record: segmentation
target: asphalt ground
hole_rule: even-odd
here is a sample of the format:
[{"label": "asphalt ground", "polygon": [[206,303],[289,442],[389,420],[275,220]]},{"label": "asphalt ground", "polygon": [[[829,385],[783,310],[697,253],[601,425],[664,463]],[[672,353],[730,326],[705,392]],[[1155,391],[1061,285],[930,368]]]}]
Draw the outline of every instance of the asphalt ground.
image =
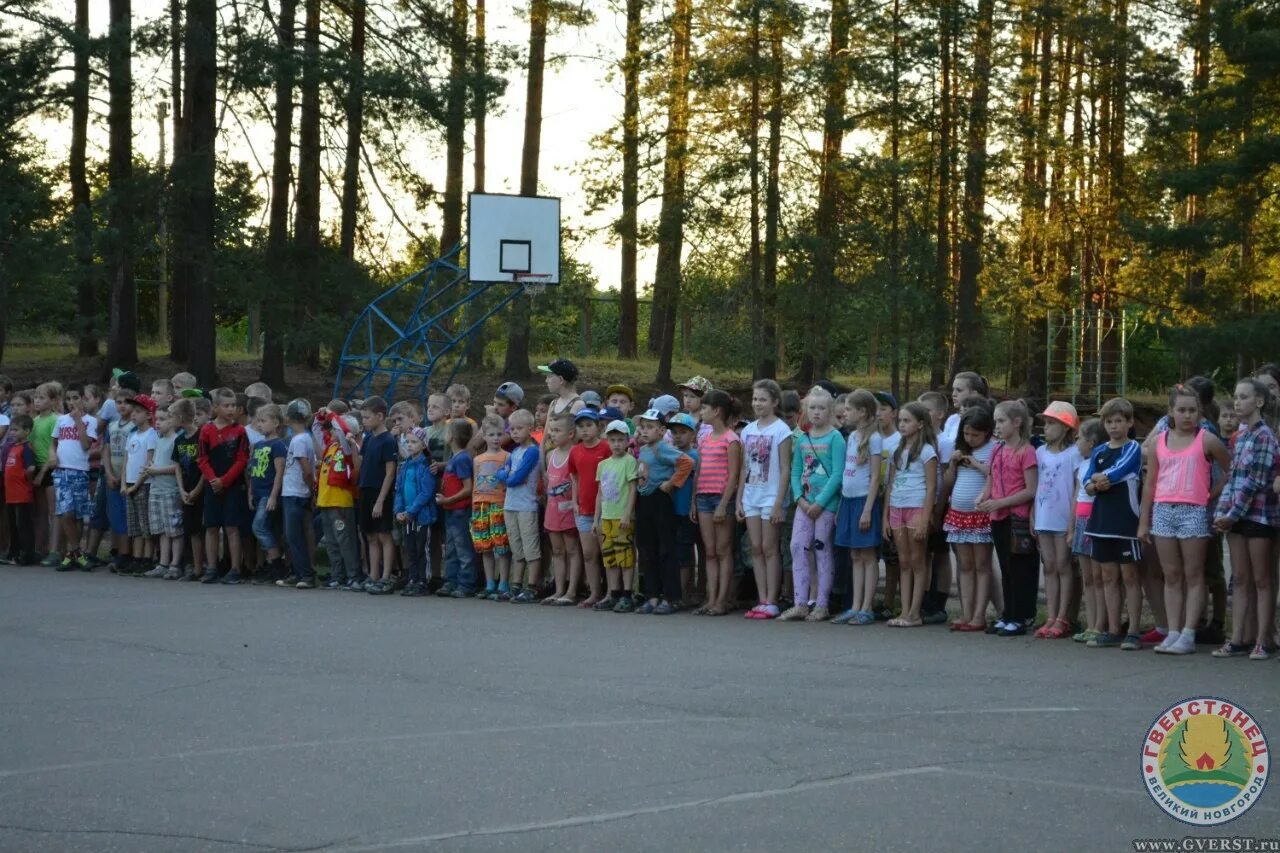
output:
[{"label": "asphalt ground", "polygon": [[751,622],[740,618],[596,614],[569,608],[180,583],[28,568],[3,568],[0,585],[0,851],[447,850],[996,850],[1129,851],[1132,838],[1235,835],[1280,837],[1280,781],[1273,779],[1256,806],[1235,822],[1207,831],[1183,826],[1156,808],[1140,781],[1140,748],[1147,729],[1167,706],[1197,693],[1226,697],[1247,708],[1280,745],[1280,663],[1211,659],[1206,646],[1188,659],[1083,647],[1070,642],[951,634],[942,627],[911,629]]}]

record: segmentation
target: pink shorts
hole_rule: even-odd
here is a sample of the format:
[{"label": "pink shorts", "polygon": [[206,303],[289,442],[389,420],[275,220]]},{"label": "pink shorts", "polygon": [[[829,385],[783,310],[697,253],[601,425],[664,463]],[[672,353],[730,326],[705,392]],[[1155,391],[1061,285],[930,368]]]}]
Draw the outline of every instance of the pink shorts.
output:
[{"label": "pink shorts", "polygon": [[890,507],[889,512],[889,525],[890,529],[898,529],[910,526],[919,516],[923,511],[923,507]]}]

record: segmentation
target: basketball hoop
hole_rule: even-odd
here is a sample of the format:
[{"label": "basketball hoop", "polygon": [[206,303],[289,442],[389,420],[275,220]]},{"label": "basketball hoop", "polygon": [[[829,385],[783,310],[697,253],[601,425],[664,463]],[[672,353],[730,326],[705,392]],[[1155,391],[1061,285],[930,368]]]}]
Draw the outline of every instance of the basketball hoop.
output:
[{"label": "basketball hoop", "polygon": [[544,293],[552,276],[548,273],[513,273],[514,281],[522,287],[525,294],[532,298]]}]

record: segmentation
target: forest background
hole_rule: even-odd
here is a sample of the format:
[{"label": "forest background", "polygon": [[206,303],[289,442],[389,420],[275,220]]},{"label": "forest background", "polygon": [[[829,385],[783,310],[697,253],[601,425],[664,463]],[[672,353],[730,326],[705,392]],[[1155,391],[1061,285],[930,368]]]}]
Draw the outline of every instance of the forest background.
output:
[{"label": "forest background", "polygon": [[[139,347],[165,342],[169,357],[212,385],[229,349],[251,349],[263,380],[285,388],[292,364],[330,371],[356,313],[373,297],[464,238],[466,192],[486,189],[486,124],[509,92],[524,93],[519,194],[538,194],[542,149],[556,145],[556,124],[544,122],[544,77],[567,33],[609,18],[624,36],[618,55],[601,56],[618,91],[616,118],[580,163],[582,210],[567,210],[562,285],[536,300],[519,299],[467,347],[466,359],[523,379],[535,355],[594,353],[641,360],[667,385],[677,356],[717,369],[809,382],[822,375],[881,372],[886,387],[941,386],[952,369],[976,369],[1041,398],[1061,380],[1049,366],[1093,355],[1114,365],[1121,336],[1092,337],[1091,325],[1123,324],[1129,387],[1156,390],[1193,371],[1224,377],[1275,356],[1280,335],[1280,174],[1280,5],[1274,0],[618,0],[521,3],[522,38],[503,40],[487,34],[485,0],[164,0],[139,13],[128,0],[0,0],[0,366],[21,358],[21,343],[49,342],[106,369],[139,361]],[[135,98],[142,68],[165,89],[166,156],[148,160],[134,150],[140,127],[155,121],[155,105]],[[606,240],[617,249],[616,272],[582,262],[583,245]],[[405,152],[428,150],[444,170],[422,175]],[[90,158],[89,134],[105,133],[105,158]],[[248,157],[242,141],[257,133],[272,144]]]}]

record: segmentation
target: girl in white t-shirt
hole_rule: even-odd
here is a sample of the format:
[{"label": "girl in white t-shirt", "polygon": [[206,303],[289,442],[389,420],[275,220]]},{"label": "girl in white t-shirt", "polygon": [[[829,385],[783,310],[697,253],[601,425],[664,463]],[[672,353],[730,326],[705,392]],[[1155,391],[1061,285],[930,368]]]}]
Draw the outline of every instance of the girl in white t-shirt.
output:
[{"label": "girl in white t-shirt", "polygon": [[1080,453],[1075,444],[1075,431],[1080,423],[1074,406],[1067,402],[1055,401],[1050,403],[1042,416],[1045,420],[1045,444],[1036,449],[1037,466],[1039,471],[1032,521],[1043,563],[1046,600],[1046,622],[1035,633],[1035,637],[1053,639],[1069,636],[1072,622],[1073,586],[1070,541],[1067,534],[1071,527],[1077,488],[1076,471],[1081,460]]},{"label": "girl in white t-shirt", "polygon": [[916,627],[922,625],[921,604],[929,583],[929,567],[926,559],[927,539],[937,487],[937,457],[936,442],[931,416],[923,403],[911,402],[900,408],[898,423],[901,440],[890,458],[887,490],[889,497],[883,517],[884,525],[898,548],[901,582],[902,614],[887,623],[894,627]]},{"label": "girl in white t-shirt", "polygon": [[876,427],[877,401],[869,391],[859,389],[848,395],[847,414],[854,428],[847,439],[840,505],[836,524],[835,545],[852,550],[852,593],[851,608],[831,621],[864,626],[874,622],[874,600],[879,578],[879,563],[877,551],[882,539],[882,523],[883,509],[880,490],[884,442]]},{"label": "girl in white t-shirt", "polygon": [[740,437],[743,450],[743,475],[740,479],[737,496],[737,518],[746,523],[750,542],[752,563],[760,603],[746,613],[747,619],[772,618],[779,615],[778,600],[781,584],[782,561],[778,534],[785,519],[785,504],[787,493],[787,478],[791,469],[792,435],[790,427],[776,415],[781,403],[781,390],[777,382],[764,378],[753,385],[752,407],[757,419],[744,427]]},{"label": "girl in white t-shirt", "polygon": [[984,489],[995,444],[993,440],[994,422],[991,411],[983,404],[967,409],[960,420],[955,451],[947,468],[945,488],[950,488],[950,505],[945,516],[944,529],[955,553],[959,576],[961,615],[951,626],[951,630],[963,632],[980,632],[986,629],[986,610],[991,591],[992,541],[990,515],[975,508]]}]

